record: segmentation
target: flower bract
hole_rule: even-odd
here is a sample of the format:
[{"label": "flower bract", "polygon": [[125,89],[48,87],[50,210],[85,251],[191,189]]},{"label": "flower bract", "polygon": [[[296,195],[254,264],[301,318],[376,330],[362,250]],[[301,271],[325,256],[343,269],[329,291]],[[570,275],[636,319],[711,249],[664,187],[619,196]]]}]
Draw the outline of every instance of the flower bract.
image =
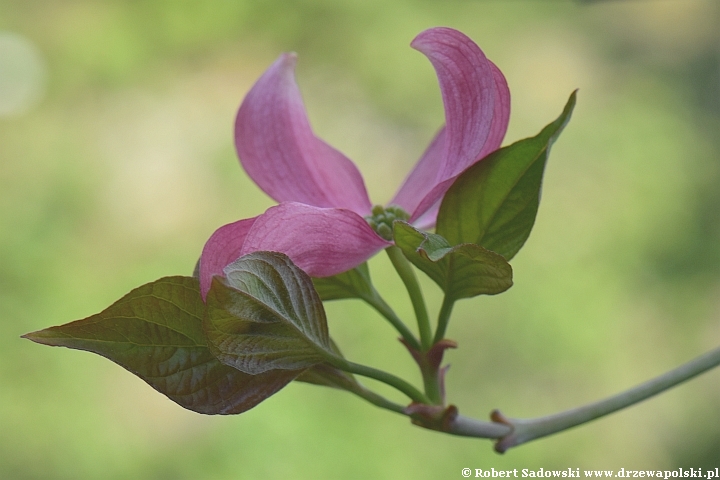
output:
[{"label": "flower bract", "polygon": [[[311,276],[321,277],[334,275],[355,267],[392,243],[375,231],[367,219],[380,211],[373,211],[361,174],[351,160],[316,136],[312,131],[294,74],[297,55],[285,52],[272,64],[251,89],[240,106],[235,123],[235,144],[242,166],[257,185],[279,203],[259,216],[228,224],[215,231],[204,247],[200,263],[200,280],[203,297],[207,294],[213,276],[222,275],[225,267],[244,254],[260,250],[283,252]],[[469,167],[500,147],[509,122],[510,94],[504,76],[473,41],[459,31],[448,28],[433,28],[420,33],[410,45],[427,56],[436,71],[444,105],[445,123],[388,204],[388,212],[406,212],[409,222],[422,229],[433,228],[441,200],[456,178]]]}]

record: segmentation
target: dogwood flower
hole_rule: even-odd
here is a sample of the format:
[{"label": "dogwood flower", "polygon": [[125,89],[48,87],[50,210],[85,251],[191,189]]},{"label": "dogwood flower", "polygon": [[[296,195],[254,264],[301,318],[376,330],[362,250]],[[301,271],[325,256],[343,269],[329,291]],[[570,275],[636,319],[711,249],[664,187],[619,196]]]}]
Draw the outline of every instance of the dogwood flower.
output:
[{"label": "dogwood flower", "polygon": [[510,96],[504,76],[473,41],[460,32],[449,28],[433,28],[420,33],[410,45],[426,55],[436,71],[444,105],[446,124],[439,131],[386,208],[372,208],[361,174],[351,160],[316,136],[311,129],[294,74],[296,54],[283,53],[259,79],[246,96],[238,112],[235,127],[235,143],[242,166],[257,185],[279,203],[259,216],[228,224],[215,231],[204,247],[200,262],[200,281],[203,298],[209,289],[212,276],[223,274],[223,269],[242,255],[259,250],[278,251],[286,254],[309,275],[317,277],[331,276],[353,268],[391,244],[391,238],[378,226],[384,224],[386,233],[394,217],[405,219],[419,228],[432,228],[443,196],[458,176],[469,167],[500,147],[509,122]]}]

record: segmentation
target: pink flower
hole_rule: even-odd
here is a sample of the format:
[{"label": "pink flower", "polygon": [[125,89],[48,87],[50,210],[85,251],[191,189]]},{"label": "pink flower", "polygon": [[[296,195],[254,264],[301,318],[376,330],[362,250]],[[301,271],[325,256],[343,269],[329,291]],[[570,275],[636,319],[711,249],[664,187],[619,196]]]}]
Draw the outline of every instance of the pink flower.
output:
[{"label": "pink flower", "polygon": [[[244,254],[259,250],[282,251],[311,276],[320,277],[334,275],[355,267],[391,243],[377,234],[364,217],[371,215],[371,206],[362,177],[353,162],[313,134],[294,76],[296,54],[287,53],[280,56],[261,77],[246,96],[237,114],[235,129],[236,148],[243,167],[259,187],[279,203],[259,216],[225,225],[214,232],[203,249],[200,265],[201,290],[204,298],[214,275],[222,275],[224,267]],[[435,68],[443,98],[446,122],[390,202],[409,214],[409,221],[420,228],[430,228],[434,225],[441,198],[459,174],[500,146],[508,125],[510,106],[510,95],[504,76],[472,40],[458,31],[447,28],[433,28],[420,33],[410,45],[427,56]]]}]

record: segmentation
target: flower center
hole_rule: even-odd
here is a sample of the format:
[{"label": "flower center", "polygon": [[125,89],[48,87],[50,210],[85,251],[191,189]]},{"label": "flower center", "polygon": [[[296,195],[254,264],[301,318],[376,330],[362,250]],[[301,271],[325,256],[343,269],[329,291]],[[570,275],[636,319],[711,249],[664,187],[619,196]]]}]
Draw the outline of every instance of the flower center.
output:
[{"label": "flower center", "polygon": [[388,241],[393,241],[393,221],[398,220],[407,221],[410,217],[410,215],[400,207],[392,205],[385,207],[378,205],[373,207],[371,216],[365,217],[371,227],[379,236]]}]

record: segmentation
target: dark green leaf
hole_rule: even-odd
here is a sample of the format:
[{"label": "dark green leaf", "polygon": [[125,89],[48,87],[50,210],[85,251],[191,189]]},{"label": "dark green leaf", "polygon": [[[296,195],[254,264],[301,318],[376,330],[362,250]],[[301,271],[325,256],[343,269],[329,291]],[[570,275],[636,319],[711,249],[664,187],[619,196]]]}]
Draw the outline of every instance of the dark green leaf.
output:
[{"label": "dark green leaf", "polygon": [[357,298],[364,299],[373,297],[374,291],[370,278],[369,268],[366,262],[355,268],[335,276],[312,279],[315,287],[321,299],[324,301],[349,298]]},{"label": "dark green leaf", "polygon": [[394,226],[394,235],[395,243],[413,264],[424,272],[442,288],[447,297],[454,300],[485,294],[491,295],[501,293],[512,286],[512,269],[501,255],[474,244],[463,244],[452,246],[440,235],[420,231],[405,222],[395,221]]},{"label": "dark green leaf", "polygon": [[537,136],[519,141],[495,152],[460,175],[445,195],[438,214],[436,231],[454,245],[465,243],[477,244],[500,254],[508,260],[516,254],[528,238],[537,214],[544,168],[551,147],[569,120],[576,101],[576,92],[572,93],[563,112],[558,119],[544,128]]},{"label": "dark green leaf", "polygon": [[255,252],[242,257],[225,268],[226,280],[215,276],[207,297],[207,307],[203,324],[212,353],[223,363],[249,374],[257,374],[278,369],[283,370],[295,370],[304,369],[336,356],[332,348],[328,334],[326,319],[322,304],[309,276],[295,265],[286,255],[274,252]]},{"label": "dark green leaf", "polygon": [[203,414],[229,414],[240,413],[251,408],[283,387],[298,375],[300,371],[274,371],[264,375],[251,376],[222,364],[209,351],[202,327],[204,305],[200,296],[198,280],[187,277],[166,277],[135,289],[102,312],[86,319],[28,334],[23,337],[43,344],[90,351],[101,355],[122,366],[183,407]]}]

